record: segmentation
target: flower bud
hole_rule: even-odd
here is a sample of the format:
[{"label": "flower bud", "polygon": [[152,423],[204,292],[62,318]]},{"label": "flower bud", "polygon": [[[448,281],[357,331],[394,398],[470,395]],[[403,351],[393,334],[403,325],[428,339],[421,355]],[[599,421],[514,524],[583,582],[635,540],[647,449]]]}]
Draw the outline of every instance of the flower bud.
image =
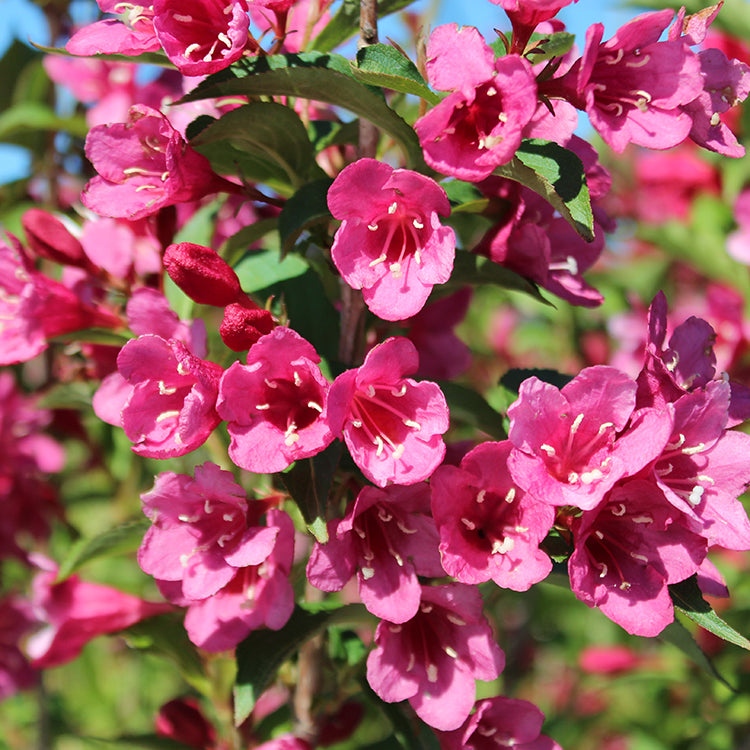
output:
[{"label": "flower bud", "polygon": [[192,243],[184,242],[167,247],[163,260],[164,267],[172,280],[193,300],[197,303],[223,307],[234,302],[242,294],[239,280],[235,272],[213,249]]},{"label": "flower bud", "polygon": [[88,268],[91,264],[84,252],[82,245],[70,232],[61,221],[51,214],[41,209],[33,208],[26,211],[22,218],[22,223],[29,246],[37,256],[65,265]]},{"label": "flower bud", "polygon": [[246,351],[263,335],[270,333],[276,327],[271,313],[256,306],[247,306],[253,304],[249,300],[243,304],[235,303],[226,306],[224,317],[220,327],[220,334],[225,344],[234,351]]}]

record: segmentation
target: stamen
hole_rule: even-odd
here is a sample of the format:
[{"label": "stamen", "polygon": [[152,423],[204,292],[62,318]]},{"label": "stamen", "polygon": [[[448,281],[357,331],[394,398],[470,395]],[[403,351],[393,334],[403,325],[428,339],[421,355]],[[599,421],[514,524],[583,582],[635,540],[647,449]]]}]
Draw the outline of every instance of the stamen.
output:
[{"label": "stamen", "polygon": [[571,434],[575,434],[583,420],[585,414],[581,413],[576,416],[576,417],[571,426],[570,430]]},{"label": "stamen", "polygon": [[188,46],[185,50],[184,55],[188,59],[192,53],[200,49],[201,45],[197,43],[193,43]]},{"label": "stamen", "polygon": [[374,576],[375,572],[374,568],[366,567],[360,567],[360,572],[365,580],[368,580]]},{"label": "stamen", "polygon": [[622,59],[624,55],[624,50],[621,48],[617,49],[614,57],[605,57],[603,61],[607,64],[612,65],[619,63]]},{"label": "stamen", "polygon": [[323,409],[320,405],[313,401],[310,401],[307,403],[307,407],[315,410],[322,414],[323,410]]},{"label": "stamen", "polygon": [[626,507],[624,503],[619,503],[616,509],[612,508],[610,509],[612,514],[619,517],[624,515],[626,511]]},{"label": "stamen", "polygon": [[636,51],[633,56],[628,60],[625,63],[626,66],[632,68],[637,68],[642,67],[647,64],[650,60],[650,55],[647,53],[642,54]]},{"label": "stamen", "polygon": [[424,228],[424,223],[418,219],[416,217],[412,222],[413,226],[417,229],[421,229],[420,230]]},{"label": "stamen", "polygon": [[547,444],[541,444],[540,449],[546,453],[550,457],[554,457],[556,454],[555,449],[551,446]]},{"label": "stamen", "polygon": [[159,391],[160,395],[171,395],[178,391],[176,387],[167,387],[164,381],[160,380],[158,383]]},{"label": "stamen", "polygon": [[506,503],[511,503],[514,501],[516,494],[516,489],[514,488],[510,488],[504,499]]},{"label": "stamen", "polygon": [[485,501],[486,489],[481,489],[476,496],[475,500],[478,504],[482,504]]},{"label": "stamen", "polygon": [[267,410],[271,408],[269,403],[264,403],[266,404],[259,404],[254,407],[258,410]]},{"label": "stamen", "polygon": [[155,421],[159,423],[167,419],[177,416],[180,414],[179,410],[169,410],[171,411],[166,411],[158,415]]},{"label": "stamen", "polygon": [[459,520],[465,525],[468,530],[472,531],[476,529],[476,524],[474,523],[469,519],[463,517]]},{"label": "stamen", "polygon": [[396,211],[398,207],[398,204],[395,200],[393,203],[389,205],[388,210],[388,214],[393,215]]},{"label": "stamen", "polygon": [[173,19],[179,22],[190,23],[194,20],[192,16],[185,14],[173,13],[172,15]]}]

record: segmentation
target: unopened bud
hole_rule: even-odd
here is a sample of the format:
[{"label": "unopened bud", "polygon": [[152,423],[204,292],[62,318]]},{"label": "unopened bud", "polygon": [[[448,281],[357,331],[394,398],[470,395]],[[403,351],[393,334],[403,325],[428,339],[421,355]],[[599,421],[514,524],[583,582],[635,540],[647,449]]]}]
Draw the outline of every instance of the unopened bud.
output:
[{"label": "unopened bud", "polygon": [[60,264],[84,268],[89,268],[91,264],[80,242],[65,226],[60,220],[42,209],[33,208],[26,211],[22,217],[22,223],[30,249],[38,256]]},{"label": "unopened bud", "polygon": [[185,242],[168,246],[163,259],[164,267],[172,280],[193,300],[198,303],[222,307],[234,302],[242,294],[239,279],[234,271],[213,249],[195,244]]},{"label": "unopened bud", "polygon": [[233,303],[226,307],[224,317],[220,327],[220,334],[225,344],[234,351],[247,351],[262,336],[271,332],[275,326],[271,313],[267,310],[256,307],[250,307],[248,303],[243,304]]}]

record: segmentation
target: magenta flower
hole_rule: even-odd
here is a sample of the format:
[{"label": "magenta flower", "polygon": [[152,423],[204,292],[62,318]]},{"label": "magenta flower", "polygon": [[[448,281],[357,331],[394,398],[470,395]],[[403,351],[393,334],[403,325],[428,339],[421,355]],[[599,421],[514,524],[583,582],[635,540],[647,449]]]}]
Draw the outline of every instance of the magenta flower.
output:
[{"label": "magenta flower", "polygon": [[264,627],[276,630],[284,626],[291,615],[294,605],[294,593],[289,579],[294,553],[294,527],[291,518],[281,510],[271,508],[266,515],[266,525],[275,535],[275,543],[261,562],[247,565],[236,570],[231,580],[214,594],[204,599],[194,600],[178,596],[174,601],[188,606],[185,625],[189,638],[199,647],[211,652],[218,652],[233,648],[252,631]]},{"label": "magenta flower", "polygon": [[427,48],[427,72],[430,85],[439,90],[452,92],[441,102],[416,121],[415,126],[428,165],[444,174],[471,181],[478,181],[488,176],[498,166],[511,160],[520,144],[523,130],[537,110],[537,92],[533,71],[525,59],[516,54],[510,54],[497,59],[476,28],[448,24],[437,27],[430,36]]},{"label": "magenta flower", "polygon": [[131,108],[128,122],[93,127],[89,132],[86,141],[86,155],[98,173],[84,188],[82,199],[85,206],[104,216],[135,220],[155,213],[162,207],[198,199],[205,195],[232,186],[212,173],[207,159],[192,149],[161,113],[144,105],[136,105]]},{"label": "magenta flower", "polygon": [[423,586],[419,611],[412,619],[402,624],[381,621],[375,632],[375,648],[367,659],[367,678],[370,685],[382,700],[389,702],[408,700],[421,719],[431,726],[441,730],[455,730],[466,720],[474,703],[475,693],[475,679],[486,681],[496,679],[504,667],[504,654],[495,641],[483,612],[481,596],[476,588],[457,584],[433,587]]},{"label": "magenta flower", "polygon": [[442,435],[449,428],[449,414],[445,398],[437,385],[430,382],[417,382],[404,376],[415,371],[418,366],[416,350],[407,338],[392,337],[369,351],[362,366],[345,372],[334,380],[329,393],[329,423],[334,435],[343,435],[353,459],[369,480],[382,487],[390,483],[412,484],[426,479],[441,462],[445,453]]},{"label": "magenta flower", "polygon": [[636,382],[613,367],[598,366],[585,369],[561,390],[534,377],[525,380],[520,387],[518,400],[507,409],[510,420],[509,438],[515,447],[508,460],[508,466],[515,482],[533,496],[553,505],[570,505],[586,510],[594,508],[602,501],[606,492],[622,477],[631,476],[660,454],[671,433],[672,421],[668,413],[647,409],[634,414]]},{"label": "magenta flower", "polygon": [[114,54],[137,55],[143,52],[156,51],[160,46],[154,31],[152,2],[141,5],[120,2],[119,0],[97,0],[98,7],[105,13],[122,14],[121,19],[106,19],[88,25],[76,32],[66,45],[66,50],[74,55]]},{"label": "magenta flower", "polygon": [[430,178],[410,170],[396,169],[374,159],[361,159],[346,167],[337,177],[328,192],[328,205],[334,217],[343,221],[336,233],[332,249],[332,258],[342,276],[351,287],[363,290],[365,302],[373,313],[386,320],[400,320],[414,315],[422,308],[434,285],[447,282],[452,272],[455,250],[455,235],[452,229],[441,225],[438,217],[450,215],[450,206],[444,190]]},{"label": "magenta flower", "polygon": [[543,93],[553,96],[561,95],[580,109],[585,109],[595,129],[615,151],[622,152],[629,142],[651,148],[666,149],[676,145],[687,138],[692,127],[692,118],[681,108],[696,98],[704,90],[699,60],[684,41],[658,41],[673,17],[673,11],[665,10],[641,15],[621,27],[609,41],[601,43],[604,27],[598,22],[587,30],[585,53],[566,74],[541,86]]},{"label": "magenta flower", "polygon": [[539,545],[553,525],[555,513],[553,507],[527,495],[515,485],[507,469],[507,460],[513,446],[509,440],[497,443],[487,442],[479,445],[464,456],[459,467],[445,465],[438,468],[430,480],[433,514],[440,533],[440,550],[445,571],[461,582],[475,584],[492,579],[497,585],[522,592],[548,575],[552,567],[551,559],[539,549]]},{"label": "magenta flower", "polygon": [[172,606],[165,603],[152,603],[103,585],[81,581],[75,574],[56,584],[57,568],[50,560],[34,554],[34,562],[42,569],[32,583],[32,606],[34,615],[38,621],[47,624],[44,629],[34,634],[26,643],[26,651],[32,659],[31,665],[36,669],[54,667],[72,660],[78,656],[85,644],[98,635],[113,633],[128,627],[146,618],[172,610]]},{"label": "magenta flower", "polygon": [[144,335],[128,342],[118,356],[118,369],[123,378],[133,387],[121,412],[122,425],[127,435],[134,444],[133,452],[156,459],[183,455],[202,445],[221,420],[215,409],[219,383],[222,371],[220,366],[194,356],[181,341],[174,339],[167,340],[155,335]]},{"label": "magenta flower", "polygon": [[160,43],[168,57],[185,76],[200,76],[212,73],[227,67],[241,56],[248,41],[249,19],[245,0],[155,0],[153,4],[154,15],[153,25]]},{"label": "magenta flower", "polygon": [[545,715],[533,704],[525,700],[497,696],[476,702],[476,709],[460,728],[452,731],[438,733],[442,750],[501,750],[501,748],[513,748],[513,750],[562,750],[558,744],[548,737],[540,734]]},{"label": "magenta flower", "polygon": [[228,429],[231,439],[229,454],[236,465],[253,472],[270,473],[281,471],[297,460],[315,455],[331,443],[334,435],[329,425],[327,400],[329,384],[318,367],[320,359],[313,347],[292,329],[277,326],[271,333],[261,337],[249,350],[246,366],[236,362],[224,373],[220,385],[217,407],[220,417],[228,421]]},{"label": "magenta flower", "polygon": [[162,581],[182,581],[182,594],[189,599],[205,599],[229,583],[239,569],[248,565],[258,565],[266,559],[275,546],[278,528],[259,527],[258,521],[264,507],[260,502],[248,502],[242,488],[236,484],[230,472],[224,471],[214,464],[207,463],[195,468],[195,477],[168,472],[157,475],[154,489],[141,496],[144,514],[154,523],[146,534],[138,552],[138,563],[145,572]]},{"label": "magenta flower", "polygon": [[71,289],[35,270],[18,243],[13,241],[13,247],[0,242],[0,365],[8,365],[28,361],[46,349],[50,338],[64,334],[93,327],[112,328],[122,327],[123,323],[119,317],[104,308],[85,303]]},{"label": "magenta flower", "polygon": [[337,591],[342,589],[356,571],[361,599],[370,612],[393,623],[402,623],[414,617],[418,611],[421,595],[421,587],[417,576],[444,577],[438,550],[438,537],[434,521],[429,516],[429,488],[423,483],[406,487],[392,486],[382,490],[372,487],[365,487],[349,507],[344,520],[329,522],[329,541],[325,544],[315,544],[307,565],[307,575],[311,584],[324,591]]},{"label": "magenta flower", "polygon": [[722,381],[712,381],[703,388],[681,396],[674,404],[674,426],[669,442],[652,466],[658,485],[669,502],[693,521],[691,528],[705,538],[710,546],[718,545],[729,549],[750,550],[750,523],[743,505],[737,498],[742,494],[750,481],[750,436],[741,432],[726,430],[731,393],[729,384]]},{"label": "magenta flower", "polygon": [[655,484],[639,479],[635,479],[613,489],[599,509],[583,514],[574,533],[575,549],[568,562],[571,586],[576,597],[591,607],[598,607],[608,617],[633,635],[657,636],[675,617],[667,585],[681,581],[696,573],[706,554],[706,540],[690,530],[686,517],[670,505]]}]

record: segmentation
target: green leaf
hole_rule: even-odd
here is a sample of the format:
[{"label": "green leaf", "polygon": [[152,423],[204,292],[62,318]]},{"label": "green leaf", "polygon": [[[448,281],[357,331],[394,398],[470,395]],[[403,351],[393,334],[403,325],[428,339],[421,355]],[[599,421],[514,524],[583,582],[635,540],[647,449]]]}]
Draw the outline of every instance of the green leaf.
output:
[{"label": "green leaf", "polygon": [[278,218],[278,222],[283,254],[290,252],[301,233],[315,224],[327,223],[332,218],[327,203],[327,196],[328,190],[333,181],[329,177],[308,183],[300,188],[286,203]]},{"label": "green leaf", "polygon": [[565,374],[555,370],[540,368],[512,368],[503,375],[500,380],[500,384],[512,392],[518,394],[521,384],[527,379],[533,376],[560,389],[573,380],[573,376]]},{"label": "green leaf", "polygon": [[188,220],[178,231],[172,240],[174,244],[189,242],[209,247],[215,231],[218,212],[224,202],[224,198],[213,200],[195,211]]},{"label": "green leaf", "polygon": [[[39,53],[18,40],[14,39],[0,60],[0,80],[7,82],[17,82],[26,67],[40,58]],[[13,102],[15,87],[10,85],[0,86],[0,113],[8,110]]]},{"label": "green leaf", "polygon": [[578,156],[571,151],[555,143],[536,139],[522,141],[521,146],[511,161],[496,168],[494,173],[520,183],[542,196],[557,209],[585,240],[590,241],[594,239],[593,218],[589,193],[582,163]]},{"label": "green leaf", "polygon": [[56,582],[62,581],[92,560],[130,553],[138,549],[145,533],[150,526],[150,522],[145,518],[126,522],[108,530],[99,536],[88,539],[83,539],[74,544],[67,556],[60,566]]},{"label": "green leaf", "polygon": [[202,659],[197,649],[189,640],[182,621],[183,617],[170,614],[165,614],[143,620],[127,629],[124,634],[131,647],[165,657],[174,663],[182,676],[192,687],[207,697],[211,697],[212,687],[211,682],[206,673]]},{"label": "green leaf", "polygon": [[278,217],[270,217],[255,222],[248,226],[244,227],[225,241],[218,252],[227,260],[230,266],[242,260],[246,253],[259,252],[247,249],[252,245],[278,228]]},{"label": "green leaf", "polygon": [[507,438],[503,422],[503,416],[491,407],[487,401],[474,390],[449,381],[440,381],[438,384],[446,397],[452,420],[457,419],[466,424],[474,426],[496,440],[503,440]]},{"label": "green leaf", "polygon": [[61,746],[97,749],[102,750],[108,748],[115,750],[185,750],[186,746],[182,743],[168,738],[153,734],[125,735],[115,738],[100,738],[75,735],[76,736],[61,734],[58,739]]},{"label": "green leaf", "polygon": [[356,66],[352,64],[352,72],[355,78],[364,83],[377,86],[399,92],[418,96],[434,105],[440,102],[441,98],[430,89],[414,63],[403,55],[393,46],[378,43],[361,48],[357,53],[356,60]]},{"label": "green leaf", "polygon": [[689,618],[705,629],[722,639],[750,651],[750,641],[736,631],[716,614],[704,599],[697,582],[697,575],[693,576],[683,581],[669,586],[670,595],[675,606]]},{"label": "green leaf", "polygon": [[680,650],[707,674],[718,680],[730,689],[734,691],[733,687],[726,681],[716,669],[712,662],[699,646],[689,631],[676,619],[666,627],[659,635],[659,639],[672,644]]},{"label": "green leaf", "polygon": [[330,624],[343,621],[352,616],[360,616],[363,606],[354,604],[327,611],[309,612],[297,606],[285,626],[279,630],[258,630],[253,632],[238,645],[236,650],[237,674],[234,690],[234,720],[237,727],[245,721],[253,709],[257,699],[274,677],[279,667],[305,642]]},{"label": "green leaf", "polygon": [[531,296],[540,302],[549,305],[539,291],[535,284],[515,272],[492,261],[488,258],[465,251],[458,250],[456,254],[451,282],[456,284],[491,285],[514,291],[522,292]]},{"label": "green leaf", "polygon": [[83,116],[63,117],[57,115],[53,109],[43,104],[34,102],[23,102],[14,105],[0,114],[0,139],[6,142],[13,142],[13,137],[20,134],[25,135],[30,131],[63,131],[82,138],[86,136],[89,128]]},{"label": "green leaf", "polygon": [[193,101],[202,99],[236,95],[261,96],[285,95],[325,102],[345,109],[371,122],[393,138],[404,150],[408,167],[419,171],[430,172],[423,159],[421,146],[414,130],[388,106],[381,93],[353,79],[351,64],[340,55],[311,52],[242,59],[231,66],[208,77],[180,101]]},{"label": "green leaf", "polygon": [[[359,31],[360,13],[360,0],[343,0],[342,4],[332,19],[316,38],[311,45],[314,49],[323,52],[328,52],[342,43]],[[378,0],[378,18],[383,18],[409,5],[414,0]]]},{"label": "green leaf", "polygon": [[117,332],[111,329],[99,328],[90,328],[63,334],[49,338],[50,342],[66,344],[69,343],[80,343],[101,344],[121,347],[131,339],[127,334]]},{"label": "green leaf", "polygon": [[329,540],[326,525],[326,510],[327,502],[341,454],[341,444],[337,439],[323,451],[310,458],[300,460],[294,463],[288,471],[280,475],[287,489],[299,508],[310,530],[319,542],[324,543]]},{"label": "green leaf", "polygon": [[[134,64],[138,63],[170,68],[174,69],[175,65],[161,52],[143,52],[136,56],[120,54],[99,54],[87,55],[85,59],[101,60]],[[39,51],[49,54],[77,59],[81,59],[80,56],[72,54],[63,48],[50,47],[37,44],[31,42],[32,46]]]},{"label": "green leaf", "polygon": [[309,179],[320,176],[324,174],[315,161],[314,151],[304,126],[293,109],[273,102],[254,102],[230,111],[200,131],[191,142],[195,149],[207,157],[216,171],[222,174],[239,174],[244,180],[261,182],[282,189],[286,186],[298,187]]},{"label": "green leaf", "polygon": [[549,35],[542,35],[534,34],[531,39],[532,45],[537,37],[539,41],[546,40],[540,47],[539,52],[534,52],[533,56],[529,58],[534,65],[543,61],[562,56],[571,50],[575,42],[575,35],[567,32],[559,32]]},{"label": "green leaf", "polygon": [[234,267],[243,290],[248,293],[253,293],[292,278],[303,275],[309,271],[309,265],[297,255],[291,253],[281,261],[279,251],[275,250],[248,251]]}]

